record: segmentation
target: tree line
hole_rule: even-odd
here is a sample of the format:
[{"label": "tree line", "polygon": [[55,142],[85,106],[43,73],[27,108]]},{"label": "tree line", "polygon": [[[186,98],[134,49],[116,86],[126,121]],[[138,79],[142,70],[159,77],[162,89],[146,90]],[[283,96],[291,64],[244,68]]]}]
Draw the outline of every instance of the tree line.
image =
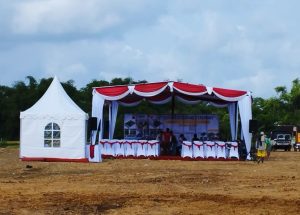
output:
[{"label": "tree line", "polygon": [[[26,110],[36,103],[47,90],[53,79],[51,78],[43,78],[39,81],[31,76],[27,76],[24,81],[17,81],[11,87],[7,86],[0,86],[0,139],[5,140],[18,140],[20,135],[20,112]],[[300,121],[300,82],[298,78],[292,81],[292,85],[289,91],[286,86],[279,86],[275,88],[276,96],[266,99],[258,97],[253,98],[253,118],[259,120],[259,129],[268,132],[272,130],[274,126],[281,124],[288,124],[297,125]],[[84,87],[77,89],[73,80],[61,83],[67,93],[81,109],[91,116],[92,91],[93,87],[143,83],[147,83],[147,80],[135,81],[130,78],[115,78],[110,81],[102,80],[93,80]],[[225,138],[229,138],[230,134],[229,127],[229,116],[226,108],[217,108],[208,106],[204,103],[200,103],[196,105],[186,105],[175,101],[175,105],[174,114],[217,114],[220,122],[220,133]],[[118,115],[115,134],[116,138],[123,138],[123,125],[124,113],[162,114],[171,114],[171,104],[157,105],[153,105],[145,101],[142,104],[135,107],[119,107]]]}]

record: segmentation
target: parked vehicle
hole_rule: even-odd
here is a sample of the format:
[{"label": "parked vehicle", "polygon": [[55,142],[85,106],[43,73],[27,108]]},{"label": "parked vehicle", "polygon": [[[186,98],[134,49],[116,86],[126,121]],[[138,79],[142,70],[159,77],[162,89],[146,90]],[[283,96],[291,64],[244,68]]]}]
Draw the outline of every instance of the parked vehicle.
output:
[{"label": "parked vehicle", "polygon": [[292,147],[292,139],[294,135],[294,126],[292,125],[280,125],[282,126],[277,126],[271,133],[271,142],[273,151],[280,149],[282,149],[286,151],[290,151]]},{"label": "parked vehicle", "polygon": [[291,135],[292,134],[286,133],[278,133],[275,138],[271,141],[272,145],[272,149],[275,150],[280,149],[284,149],[286,151],[290,151],[292,146]]}]

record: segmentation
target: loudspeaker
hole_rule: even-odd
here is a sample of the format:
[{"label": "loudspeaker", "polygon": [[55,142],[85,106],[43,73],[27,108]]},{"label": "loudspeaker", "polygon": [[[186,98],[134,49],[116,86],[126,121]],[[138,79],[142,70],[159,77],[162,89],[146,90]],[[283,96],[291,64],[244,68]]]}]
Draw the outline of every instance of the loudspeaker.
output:
[{"label": "loudspeaker", "polygon": [[97,117],[90,117],[88,120],[88,130],[91,131],[97,130]]},{"label": "loudspeaker", "polygon": [[254,133],[258,131],[258,122],[259,121],[255,120],[251,119],[253,120],[249,120],[249,133]]}]

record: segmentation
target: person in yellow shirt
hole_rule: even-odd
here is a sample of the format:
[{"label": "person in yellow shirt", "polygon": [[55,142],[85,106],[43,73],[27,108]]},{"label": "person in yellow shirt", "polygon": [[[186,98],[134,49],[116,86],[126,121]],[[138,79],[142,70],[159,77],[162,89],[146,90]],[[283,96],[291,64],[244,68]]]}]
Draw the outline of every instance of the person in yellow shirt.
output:
[{"label": "person in yellow shirt", "polygon": [[266,140],[265,142],[266,138],[264,132],[261,132],[256,144],[257,152],[257,163],[263,162],[261,163],[263,163],[267,153],[266,152]]}]

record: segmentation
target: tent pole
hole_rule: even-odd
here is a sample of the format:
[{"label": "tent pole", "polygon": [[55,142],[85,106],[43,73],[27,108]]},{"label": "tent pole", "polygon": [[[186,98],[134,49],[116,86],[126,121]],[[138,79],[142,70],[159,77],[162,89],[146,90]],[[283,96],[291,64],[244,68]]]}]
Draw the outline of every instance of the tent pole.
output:
[{"label": "tent pole", "polygon": [[175,98],[173,93],[172,95],[172,100],[171,104],[172,102],[171,107],[171,115],[172,119],[174,119],[174,115],[175,103]]},{"label": "tent pole", "polygon": [[173,124],[174,116],[175,102],[175,97],[173,93],[172,94],[172,99],[171,104],[172,102],[171,107],[172,105],[171,110],[171,119],[172,125],[171,126],[171,130],[173,130]]}]

